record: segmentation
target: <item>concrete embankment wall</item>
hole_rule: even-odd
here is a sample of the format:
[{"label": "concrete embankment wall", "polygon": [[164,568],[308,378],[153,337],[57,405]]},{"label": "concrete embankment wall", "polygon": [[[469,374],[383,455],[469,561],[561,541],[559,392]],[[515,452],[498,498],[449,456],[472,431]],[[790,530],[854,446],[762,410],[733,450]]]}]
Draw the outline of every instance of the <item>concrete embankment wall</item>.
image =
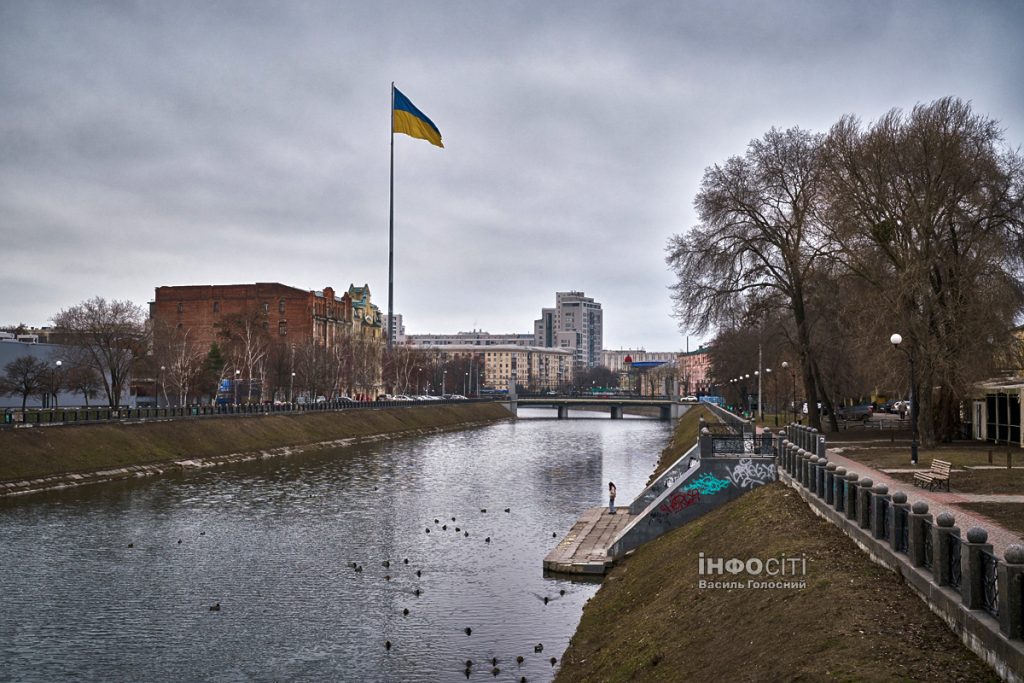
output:
[{"label": "concrete embankment wall", "polygon": [[499,403],[464,404],[292,414],[237,416],[40,427],[0,431],[0,496],[157,474],[167,471],[284,455],[302,450],[465,428],[513,418],[510,412]]},{"label": "concrete embankment wall", "polygon": [[699,459],[699,446],[695,446],[668,469],[635,500],[629,512],[639,515],[615,539],[608,552],[609,558],[620,558],[628,552],[746,493],[757,486],[776,481],[778,477],[773,457],[712,456]]}]

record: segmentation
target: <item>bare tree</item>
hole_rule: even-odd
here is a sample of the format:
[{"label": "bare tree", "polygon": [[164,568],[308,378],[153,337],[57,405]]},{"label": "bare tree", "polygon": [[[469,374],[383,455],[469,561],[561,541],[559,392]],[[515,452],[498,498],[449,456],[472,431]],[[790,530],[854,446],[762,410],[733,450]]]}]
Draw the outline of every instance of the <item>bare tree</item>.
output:
[{"label": "bare tree", "polygon": [[4,366],[4,374],[0,376],[0,395],[22,396],[22,410],[26,409],[28,397],[47,391],[50,369],[49,363],[27,355],[16,358]]},{"label": "bare tree", "polygon": [[65,385],[70,392],[74,394],[82,394],[86,407],[88,407],[91,398],[96,398],[99,392],[102,388],[102,382],[94,369],[86,366],[72,365],[68,371],[66,377]]},{"label": "bare tree", "polygon": [[864,332],[875,338],[876,348],[889,350],[894,375],[906,373],[906,359],[887,348],[890,333],[900,333],[917,369],[912,418],[919,423],[925,446],[955,433],[959,402],[971,384],[994,371],[997,349],[1011,346],[1010,332],[1024,305],[1021,274],[1024,267],[1024,250],[1020,249],[1024,210],[1024,163],[1019,153],[1001,148],[1002,136],[996,121],[973,113],[969,104],[951,97],[915,107],[908,115],[894,109],[866,129],[852,116],[845,117],[831,129],[823,155],[830,201],[829,224],[845,267],[867,284],[875,314]]},{"label": "bare tree", "polygon": [[187,405],[190,395],[196,394],[206,355],[205,350],[193,341],[191,328],[180,328],[164,324],[156,327],[153,331],[153,363],[160,368],[161,384],[166,402],[168,389],[171,389],[179,405]]},{"label": "bare tree", "polygon": [[93,369],[100,378],[110,406],[115,407],[119,406],[124,389],[130,375],[132,360],[141,347],[145,337],[143,309],[128,301],[108,301],[101,297],[96,297],[58,313],[53,319],[54,326],[66,336],[73,364]]},{"label": "bare tree", "polygon": [[244,380],[246,384],[246,403],[252,403],[254,387],[258,387],[263,395],[267,369],[266,365],[269,349],[268,334],[261,317],[256,313],[229,318],[220,325],[219,335],[224,343],[228,362],[222,370],[223,377],[231,377],[236,383]]},{"label": "bare tree", "polygon": [[686,234],[674,236],[669,242],[667,262],[678,277],[671,296],[680,326],[701,333],[723,323],[733,324],[752,313],[765,315],[766,306],[788,309],[795,326],[795,351],[799,356],[811,424],[821,429],[817,401],[829,402],[820,392],[820,372],[813,350],[808,285],[817,272],[828,267],[832,248],[816,217],[822,200],[819,151],[823,136],[796,128],[780,131],[773,128],[760,139],[751,141],[745,155],[706,169],[695,204],[701,222]]}]

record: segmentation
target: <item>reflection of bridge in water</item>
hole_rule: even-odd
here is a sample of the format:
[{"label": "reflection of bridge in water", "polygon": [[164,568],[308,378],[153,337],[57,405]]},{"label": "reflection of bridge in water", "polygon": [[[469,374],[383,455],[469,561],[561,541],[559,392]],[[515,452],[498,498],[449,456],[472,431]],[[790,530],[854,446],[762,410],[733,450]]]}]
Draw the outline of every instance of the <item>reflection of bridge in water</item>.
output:
[{"label": "reflection of bridge in water", "polygon": [[612,419],[622,419],[623,409],[632,407],[655,408],[659,409],[659,418],[665,420],[674,420],[682,416],[695,403],[683,403],[678,400],[663,398],[625,397],[577,397],[555,396],[520,396],[510,400],[511,408],[514,414],[517,407],[546,408],[556,409],[558,419],[568,418],[568,411],[572,409],[581,410],[608,409]]}]

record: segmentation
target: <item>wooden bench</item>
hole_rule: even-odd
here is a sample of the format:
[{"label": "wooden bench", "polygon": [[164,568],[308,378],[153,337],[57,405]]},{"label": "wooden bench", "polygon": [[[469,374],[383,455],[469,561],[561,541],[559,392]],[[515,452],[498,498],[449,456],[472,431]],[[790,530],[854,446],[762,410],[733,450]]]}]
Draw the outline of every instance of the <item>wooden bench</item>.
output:
[{"label": "wooden bench", "polygon": [[915,472],[914,479],[915,486],[923,486],[932,489],[937,485],[941,485],[944,481],[947,492],[949,489],[949,482],[951,466],[950,462],[932,459],[930,471],[924,472]]}]

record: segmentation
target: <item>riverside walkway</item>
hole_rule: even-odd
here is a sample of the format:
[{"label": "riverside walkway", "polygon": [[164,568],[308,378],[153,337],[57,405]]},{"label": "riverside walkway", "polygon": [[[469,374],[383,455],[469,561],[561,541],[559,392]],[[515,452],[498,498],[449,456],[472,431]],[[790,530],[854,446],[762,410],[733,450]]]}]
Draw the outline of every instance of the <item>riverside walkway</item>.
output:
[{"label": "riverside walkway", "polygon": [[[929,505],[929,512],[935,516],[943,512],[948,512],[954,516],[956,524],[963,532],[972,527],[983,527],[988,533],[988,543],[992,543],[994,551],[1001,557],[1009,545],[1024,543],[1021,535],[1008,529],[991,519],[974,511],[959,507],[962,503],[986,502],[1024,503],[1024,495],[973,494],[958,492],[933,491],[917,487],[891,476],[883,471],[842,455],[842,447],[827,447],[827,459],[838,466],[870,478],[874,483],[887,485],[891,494],[899,490],[907,494],[909,503],[924,501]],[[927,467],[920,467],[917,471],[927,471]]]},{"label": "riverside walkway", "polygon": [[607,506],[588,508],[572,527],[568,533],[544,559],[543,566],[545,570],[563,573],[601,575],[605,573],[610,562],[607,552],[615,538],[633,519],[628,507],[618,507],[616,515],[609,514]]}]

